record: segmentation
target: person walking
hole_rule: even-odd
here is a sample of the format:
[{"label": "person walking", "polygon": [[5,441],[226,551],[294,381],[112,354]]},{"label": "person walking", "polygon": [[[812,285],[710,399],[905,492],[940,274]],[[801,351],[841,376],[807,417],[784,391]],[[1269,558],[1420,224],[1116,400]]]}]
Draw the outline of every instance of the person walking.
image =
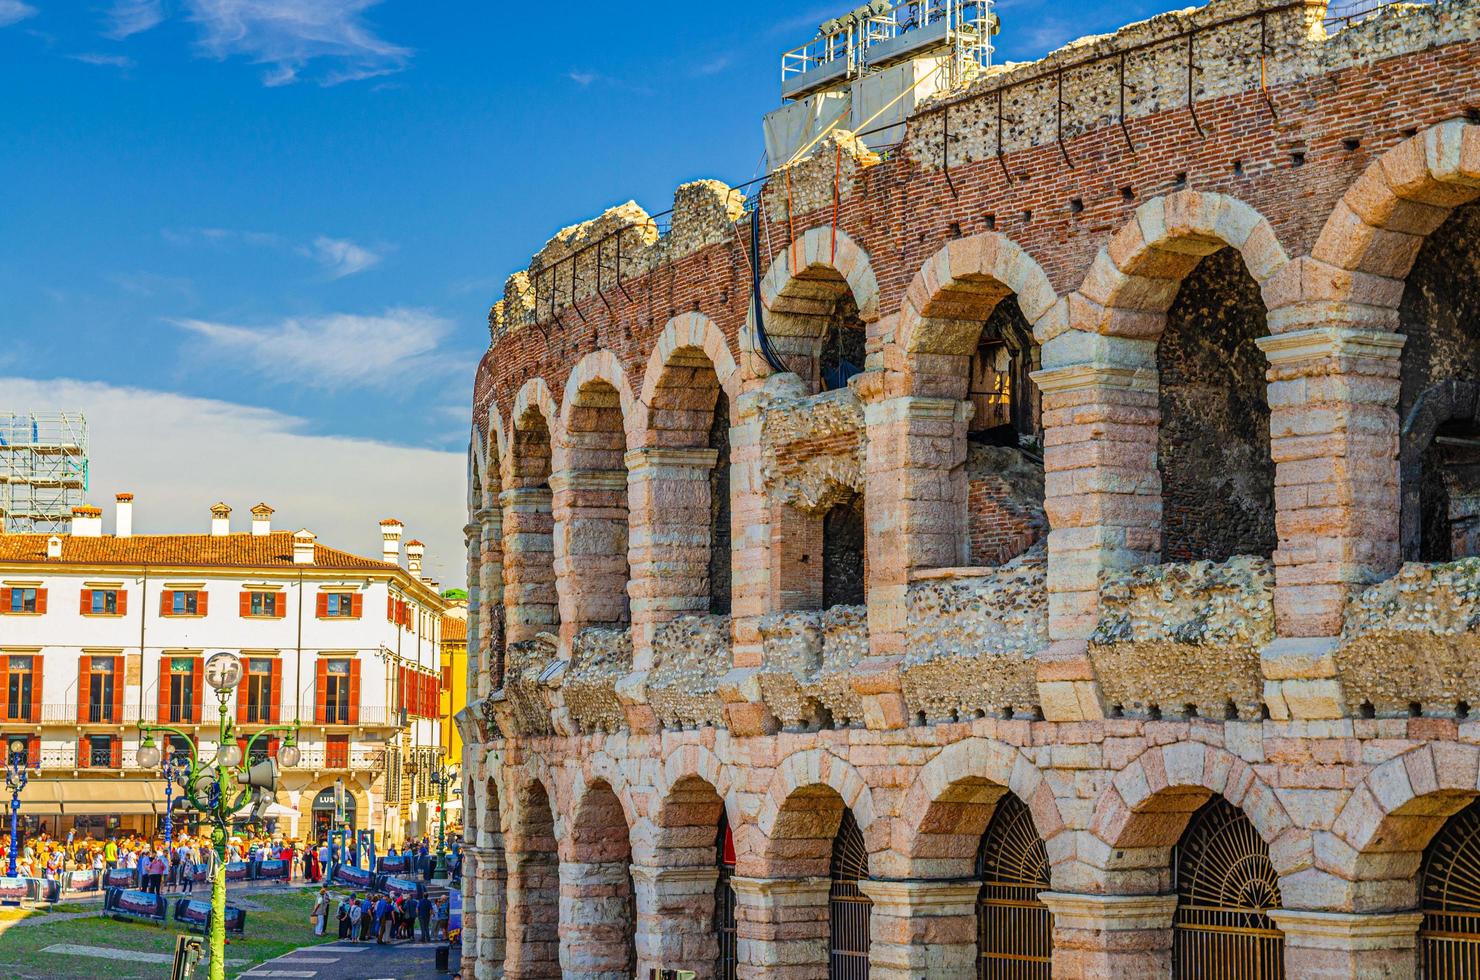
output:
[{"label": "person walking", "polygon": [[324,935],[328,913],[331,903],[330,897],[327,888],[321,888],[311,914],[314,922],[314,935],[319,936]]},{"label": "person walking", "polygon": [[195,864],[187,856],[180,861],[179,868],[179,879],[182,892],[188,895],[193,893],[196,871]]},{"label": "person walking", "polygon": [[368,893],[361,901],[360,934],[361,941],[368,941],[372,938],[373,916],[374,903]]},{"label": "person walking", "polygon": [[430,927],[434,904],[433,900],[427,895],[423,894],[418,902],[417,909],[420,931],[420,942],[425,943],[431,942]]},{"label": "person walking", "polygon": [[375,903],[373,912],[374,922],[374,933],[377,944],[384,944],[388,928],[391,909],[390,904],[385,896],[381,895]]}]

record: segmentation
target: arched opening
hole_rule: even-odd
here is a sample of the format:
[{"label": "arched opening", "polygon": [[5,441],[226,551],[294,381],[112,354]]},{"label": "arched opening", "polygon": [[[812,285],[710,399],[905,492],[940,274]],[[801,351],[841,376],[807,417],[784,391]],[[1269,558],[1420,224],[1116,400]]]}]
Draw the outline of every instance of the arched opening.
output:
[{"label": "arched opening", "polygon": [[633,976],[636,968],[635,934],[636,910],[628,826],[620,801],[608,783],[599,780],[588,788],[573,817],[567,854],[560,874],[560,958],[565,977],[592,980],[624,980]]},{"label": "arched opening", "polygon": [[1428,980],[1466,980],[1480,975],[1480,799],[1450,817],[1425,849],[1420,874],[1420,896],[1422,915],[1419,937],[1421,975]]},{"label": "arched opening", "polygon": [[1278,877],[1269,855],[1268,847],[1248,817],[1222,797],[1214,795],[1194,813],[1171,856],[1177,903],[1173,926],[1173,974],[1184,980],[1218,977],[1228,980],[1284,980],[1283,936],[1267,913],[1281,905]]},{"label": "arched opening", "polygon": [[511,980],[560,980],[562,974],[559,951],[560,865],[556,845],[553,817],[548,795],[543,785],[536,781],[527,786],[515,811],[515,821],[506,843],[507,880],[505,977]]},{"label": "arched opening", "polygon": [[866,540],[863,496],[858,494],[848,494],[822,514],[821,521],[822,545],[822,609],[839,605],[863,605],[866,600]]},{"label": "arched opening", "polygon": [[717,390],[712,422],[708,437],[708,446],[715,451],[716,457],[709,477],[710,527],[709,560],[709,613],[717,615],[728,615],[731,611],[731,586],[732,580],[731,547],[730,452],[730,406],[726,392],[721,388]]},{"label": "arched opening", "polygon": [[1271,454],[1265,356],[1255,342],[1267,334],[1265,309],[1259,287],[1237,249],[1222,248],[1203,257],[1184,279],[1168,311],[1156,352],[1160,415],[1156,458],[1162,485],[1163,560],[1171,562],[1203,560],[1223,561],[1235,555],[1271,556],[1275,547],[1274,464]]},{"label": "arched opening", "polygon": [[1032,331],[1017,302],[998,302],[992,309],[981,328],[970,362],[968,397],[973,406],[973,415],[968,424],[969,439],[980,444],[1005,446],[1038,445],[1041,438],[1041,396],[1031,379],[1031,372],[1040,366],[1040,352],[1032,337]]},{"label": "arched opening", "polygon": [[564,435],[564,471],[557,475],[555,493],[555,572],[562,584],[560,591],[561,620],[566,632],[574,633],[588,627],[622,628],[630,622],[628,546],[629,523],[628,484],[624,455],[627,448],[621,398],[616,388],[606,380],[593,379],[578,388],[569,406]]},{"label": "arched opening", "polygon": [[869,970],[870,924],[872,901],[860,890],[858,882],[868,880],[868,854],[862,833],[850,809],[845,807],[833,842],[829,871],[829,980],[868,980]]},{"label": "arched opening", "polygon": [[[866,325],[860,313],[860,301],[867,302],[867,298],[858,297],[843,274],[831,265],[821,262],[791,273],[765,314],[766,333],[772,348],[787,369],[801,378],[813,393],[846,387],[848,379],[862,371],[865,365]],[[790,262],[792,253],[789,249],[776,262]]]},{"label": "arched opening", "polygon": [[504,595],[507,644],[532,640],[537,633],[558,631],[560,620],[554,565],[552,503],[550,486],[552,453],[550,430],[546,418],[538,408],[531,406],[515,419],[511,460],[511,487],[503,493],[504,569]]},{"label": "arched opening", "polygon": [[[505,956],[507,881],[503,828],[498,787],[492,778],[486,780],[486,804],[483,813],[476,818],[483,831],[475,837],[483,852],[476,860],[490,863],[488,868],[473,867],[476,878],[465,875],[461,885],[464,896],[473,895],[474,930],[471,937],[476,955],[490,960],[495,964],[501,964]],[[464,809],[471,817],[477,808],[470,805],[476,797],[469,795],[464,798]]]},{"label": "arched opening", "polygon": [[[864,370],[866,330],[851,292],[845,288],[833,304],[817,356],[820,390],[834,390],[846,387],[849,379]],[[837,281],[843,283],[840,275]]]},{"label": "arched opening", "polygon": [[1037,896],[1051,887],[1047,850],[1034,825],[1030,811],[1014,794],[1002,795],[979,844],[976,860],[976,875],[982,884],[977,903],[978,980],[1047,980],[1051,975],[1052,951],[1052,918],[1046,905]]},{"label": "arched opening", "polygon": [[718,946],[715,974],[721,980],[736,980],[738,967],[738,945],[736,899],[731,881],[735,874],[736,854],[733,834],[724,811],[721,810],[715,844],[715,858],[719,872],[715,889],[714,929]]},{"label": "arched opening", "polygon": [[1441,562],[1480,554],[1480,422],[1476,421],[1480,368],[1480,203],[1458,207],[1424,241],[1408,275],[1399,308],[1399,329],[1407,338],[1402,352],[1399,415],[1403,421],[1400,438],[1402,497],[1402,539],[1404,559]]},{"label": "arched opening", "polygon": [[477,657],[478,695],[485,695],[490,691],[502,688],[506,662],[506,610],[503,597],[504,577],[502,512],[500,507],[502,466],[496,437],[491,435],[486,442],[486,487],[480,484],[476,490],[480,509],[486,509],[484,528],[492,527],[491,537],[485,529],[478,570],[479,598],[479,650],[468,650],[469,657]]}]

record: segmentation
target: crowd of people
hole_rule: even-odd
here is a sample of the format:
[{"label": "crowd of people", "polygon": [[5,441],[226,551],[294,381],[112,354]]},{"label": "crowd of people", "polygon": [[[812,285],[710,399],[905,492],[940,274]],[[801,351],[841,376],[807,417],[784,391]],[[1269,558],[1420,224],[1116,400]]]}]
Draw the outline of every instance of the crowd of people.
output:
[{"label": "crowd of people", "polygon": [[434,899],[430,896],[394,896],[384,893],[349,893],[336,903],[327,888],[321,888],[311,914],[315,935],[325,934],[331,911],[338,923],[338,939],[383,944],[400,940],[416,941],[419,925],[419,941],[425,943],[446,939],[451,906],[446,895]]}]

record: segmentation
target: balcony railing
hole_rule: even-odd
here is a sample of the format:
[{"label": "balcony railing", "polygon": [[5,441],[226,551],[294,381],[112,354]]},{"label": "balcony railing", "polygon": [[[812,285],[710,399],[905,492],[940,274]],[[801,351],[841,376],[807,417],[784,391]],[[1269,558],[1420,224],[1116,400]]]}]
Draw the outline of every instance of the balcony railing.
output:
[{"label": "balcony railing", "polygon": [[[212,700],[203,702],[198,712],[192,710],[190,719],[177,720],[167,712],[161,716],[158,703],[148,703],[141,707],[138,703],[123,703],[120,714],[114,712],[111,705],[87,706],[80,715],[77,702],[49,703],[41,705],[39,719],[31,710],[22,710],[15,718],[8,715],[4,704],[0,702],[0,724],[19,725],[120,725],[133,726],[141,722],[189,727],[195,725],[217,725],[220,717],[219,703]],[[404,710],[382,706],[360,706],[353,727],[405,727],[409,720]],[[298,721],[304,726],[319,725],[313,716],[314,706],[306,702],[302,707],[304,714]],[[278,724],[291,724],[293,717],[292,705],[287,705],[280,711]],[[228,702],[227,713],[235,721],[236,705]],[[347,720],[337,720],[327,723],[334,726],[351,726]],[[247,726],[268,724],[264,722],[248,722]]]},{"label": "balcony railing", "polygon": [[336,750],[324,747],[311,747],[301,750],[300,769],[328,770],[372,771],[384,770],[386,754],[384,750]]}]

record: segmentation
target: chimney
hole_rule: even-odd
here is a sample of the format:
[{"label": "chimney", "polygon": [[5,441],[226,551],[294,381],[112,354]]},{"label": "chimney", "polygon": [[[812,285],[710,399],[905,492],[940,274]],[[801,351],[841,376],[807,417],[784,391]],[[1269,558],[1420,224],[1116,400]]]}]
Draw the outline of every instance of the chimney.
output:
[{"label": "chimney", "polygon": [[264,536],[271,533],[271,516],[274,512],[274,509],[262,501],[251,509],[252,520],[251,525],[251,532],[253,536]]},{"label": "chimney", "polygon": [[89,505],[80,505],[72,508],[72,520],[71,535],[78,537],[100,537],[102,532],[101,508]]},{"label": "chimney", "polygon": [[62,555],[62,537],[55,535],[48,537],[47,546],[47,557],[50,559],[60,559]]},{"label": "chimney", "polygon": [[229,516],[231,512],[231,508],[223,502],[219,502],[211,507],[211,536],[224,536],[230,533]]},{"label": "chimney", "polygon": [[383,539],[383,561],[392,564],[399,564],[400,558],[400,540],[404,532],[404,525],[397,519],[385,519],[380,522],[381,531]]},{"label": "chimney", "polygon": [[413,539],[406,543],[406,566],[409,573],[415,578],[420,579],[422,575],[422,567],[425,548],[421,541]]},{"label": "chimney", "polygon": [[316,535],[307,529],[301,529],[293,534],[293,564],[298,565],[314,565],[314,559]]},{"label": "chimney", "polygon": [[126,492],[116,494],[115,537],[120,538],[127,538],[132,536],[132,510],[134,494]]}]

